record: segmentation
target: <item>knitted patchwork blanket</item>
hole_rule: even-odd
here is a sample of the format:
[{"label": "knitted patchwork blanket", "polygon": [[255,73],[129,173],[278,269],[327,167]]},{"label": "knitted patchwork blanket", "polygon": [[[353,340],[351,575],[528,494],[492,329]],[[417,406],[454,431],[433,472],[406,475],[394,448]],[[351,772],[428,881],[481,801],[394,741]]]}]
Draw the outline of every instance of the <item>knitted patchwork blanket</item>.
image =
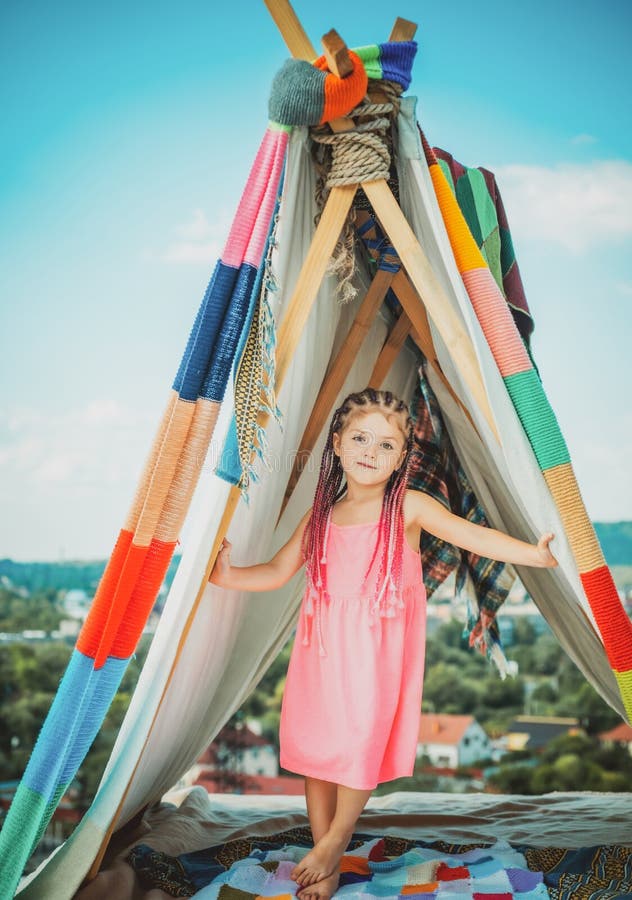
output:
[{"label": "knitted patchwork blanket", "polygon": [[[431,898],[485,900],[499,900],[549,898],[543,883],[543,874],[530,871],[523,856],[502,841],[488,849],[476,849],[460,854],[449,854],[425,848],[415,848],[392,859],[385,856],[383,839],[377,838],[363,844],[344,856],[341,863],[341,883],[336,896],[349,898],[374,897],[411,900],[411,895],[427,900]],[[293,867],[305,854],[305,849],[289,845],[281,850],[261,851],[233,866],[224,877],[211,884],[197,895],[205,900],[237,898],[232,889],[251,895],[252,900],[261,897],[289,898],[296,891],[296,883],[289,878]]]},{"label": "knitted patchwork blanket", "polygon": [[[488,847],[471,849],[461,852],[449,852],[429,847],[415,846],[394,856],[386,854],[388,838],[375,837],[367,839],[349,849],[342,859],[340,884],[335,896],[350,899],[376,897],[397,900],[457,900],[464,897],[473,900],[548,900],[549,895],[543,881],[543,873],[530,870],[523,854],[502,840]],[[294,843],[273,849],[253,848],[247,857],[235,860],[226,871],[216,875],[211,882],[201,889],[199,878],[193,878],[188,891],[181,881],[173,896],[195,896],[201,900],[259,900],[263,897],[291,900],[296,893],[297,885],[290,876],[292,870],[309,849]],[[134,859],[137,875],[142,867]],[[163,880],[161,888],[170,892]]]}]

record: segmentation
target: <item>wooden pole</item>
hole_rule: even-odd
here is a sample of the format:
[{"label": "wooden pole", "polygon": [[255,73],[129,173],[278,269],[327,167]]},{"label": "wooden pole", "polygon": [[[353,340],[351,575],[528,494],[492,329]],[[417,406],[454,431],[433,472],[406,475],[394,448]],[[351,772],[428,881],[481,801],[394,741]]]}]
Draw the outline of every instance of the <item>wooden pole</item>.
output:
[{"label": "wooden pole", "polygon": [[390,331],[379,354],[368,382],[369,386],[378,389],[384,380],[401,349],[411,329],[411,322],[403,309]]},{"label": "wooden pole", "polygon": [[424,322],[421,330],[411,327],[411,337],[420,348],[429,363],[455,402],[462,410],[478,435],[478,430],[469,411],[457,394],[443,371],[437,356],[428,320],[425,306],[404,270],[400,270],[393,282],[392,289],[402,306],[402,298],[406,298],[406,305],[417,303],[421,312],[420,321]]},{"label": "wooden pole", "polygon": [[398,42],[411,41],[413,40],[417,30],[417,24],[408,20],[398,17],[395,22],[389,38],[389,42]]},{"label": "wooden pole", "polygon": [[340,78],[345,78],[353,72],[353,64],[348,52],[347,46],[338,33],[332,28],[328,33],[324,35],[321,41],[324,50],[324,54],[329,71]]},{"label": "wooden pole", "polygon": [[318,55],[302,26],[294,10],[288,0],[263,0],[273,20],[277,26],[291,54],[294,58],[306,60],[310,62],[316,59]]},{"label": "wooden pole", "polygon": [[[445,375],[438,360],[424,302],[412,284],[405,270],[401,268],[395,275],[390,288],[402,306],[408,308],[417,307],[416,328],[409,319],[409,329],[411,337],[423,353],[426,359],[456,403],[464,412],[477,434],[479,434],[469,411],[458,396]],[[356,215],[357,226],[365,225],[371,217],[367,211],[359,210]],[[372,248],[367,248],[367,252],[375,260],[379,260],[379,252]],[[373,227],[369,232],[375,239],[380,232]],[[393,262],[400,260],[393,250]]]},{"label": "wooden pole", "polygon": [[278,333],[276,363],[276,384],[280,387],[313,304],[357,189],[357,185],[333,187],[328,197],[320,220],[304,262],[286,313],[281,322]]}]

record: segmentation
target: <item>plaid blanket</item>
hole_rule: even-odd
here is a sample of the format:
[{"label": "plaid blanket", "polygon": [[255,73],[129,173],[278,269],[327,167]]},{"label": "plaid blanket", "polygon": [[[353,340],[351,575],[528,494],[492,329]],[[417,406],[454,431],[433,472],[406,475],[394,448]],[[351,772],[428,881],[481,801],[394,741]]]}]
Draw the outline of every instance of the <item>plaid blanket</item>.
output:
[{"label": "plaid blanket", "polygon": [[450,153],[434,146],[434,153],[450,184],[470,230],[508,304],[517,327],[528,350],[534,324],[529,309],[514,249],[504,205],[493,173],[482,167],[468,167],[456,161]]},{"label": "plaid blanket", "polygon": [[[506,660],[502,651],[496,615],[515,579],[514,571],[503,564],[463,551],[424,531],[422,531],[421,549],[425,585],[429,597],[456,568],[456,593],[464,592],[467,598],[468,614],[463,636],[469,636],[469,643],[495,661],[502,675],[511,670],[511,664]],[[414,421],[415,448],[413,452],[412,473],[409,485],[412,489],[425,492],[455,513],[477,524],[485,526],[489,524],[454,450],[436,398],[427,380],[424,365],[419,370],[419,382],[411,402],[411,414]]]}]

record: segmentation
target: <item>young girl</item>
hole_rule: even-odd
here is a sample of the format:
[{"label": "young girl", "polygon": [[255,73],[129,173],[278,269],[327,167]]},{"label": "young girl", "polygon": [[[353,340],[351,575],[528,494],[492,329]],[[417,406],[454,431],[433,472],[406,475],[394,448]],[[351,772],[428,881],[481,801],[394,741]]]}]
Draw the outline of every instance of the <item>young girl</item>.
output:
[{"label": "young girl", "polygon": [[363,808],[377,784],[413,774],[419,733],[424,661],[426,599],[419,552],[421,528],[469,552],[501,561],[537,567],[557,566],[548,546],[554,535],[548,533],[535,546],[453,515],[427,494],[406,489],[413,445],[413,428],[406,404],[388,392],[368,388],[348,396],[334,414],[325,446],[313,506],[302,519],[291,538],[268,563],[240,568],[230,565],[230,541],[224,540],[209,581],[232,590],[261,591],[282,587],[305,563],[306,585],[284,691],[280,727],[280,765],[305,776],[306,804],[315,847],[293,869],[299,900],[327,900],[339,884],[339,864]]}]

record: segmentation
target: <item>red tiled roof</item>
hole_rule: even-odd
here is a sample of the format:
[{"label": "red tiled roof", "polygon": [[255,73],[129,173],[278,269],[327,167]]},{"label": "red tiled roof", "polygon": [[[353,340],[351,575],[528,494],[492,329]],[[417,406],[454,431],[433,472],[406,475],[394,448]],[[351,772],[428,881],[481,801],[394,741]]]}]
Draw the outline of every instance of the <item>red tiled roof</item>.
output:
[{"label": "red tiled roof", "polygon": [[458,745],[466,731],[476,721],[472,715],[458,715],[422,713],[419,736],[419,742],[425,744],[435,743],[455,746]]},{"label": "red tiled roof", "polygon": [[[304,781],[301,777],[281,776],[243,775],[245,787],[241,793],[250,794],[304,795]],[[219,782],[208,775],[201,775],[194,783],[203,787],[211,793],[217,792]]]},{"label": "red tiled roof", "polygon": [[599,734],[599,740],[615,741],[619,741],[628,743],[632,743],[632,727],[626,723],[622,722],[614,728],[608,731]]}]

